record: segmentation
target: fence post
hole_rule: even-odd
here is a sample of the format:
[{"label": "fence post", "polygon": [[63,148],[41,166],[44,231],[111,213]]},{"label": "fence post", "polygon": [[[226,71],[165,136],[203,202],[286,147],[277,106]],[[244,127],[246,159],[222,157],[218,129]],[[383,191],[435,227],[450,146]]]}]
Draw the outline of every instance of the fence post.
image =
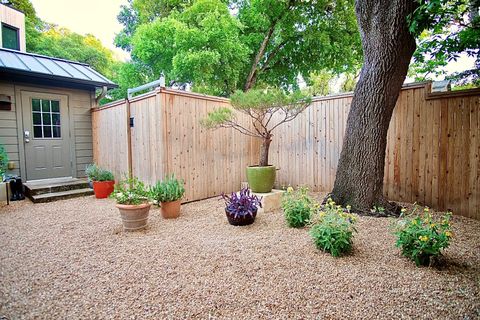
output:
[{"label": "fence post", "polygon": [[133,177],[133,171],[132,146],[131,131],[130,120],[131,116],[130,101],[128,97],[126,100],[126,115],[127,143],[127,152],[128,172],[128,177],[131,178]]}]

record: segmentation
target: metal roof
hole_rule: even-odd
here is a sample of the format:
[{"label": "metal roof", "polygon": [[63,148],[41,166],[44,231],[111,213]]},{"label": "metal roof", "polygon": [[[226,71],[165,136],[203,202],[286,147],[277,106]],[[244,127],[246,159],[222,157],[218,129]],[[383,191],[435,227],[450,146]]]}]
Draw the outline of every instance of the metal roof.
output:
[{"label": "metal roof", "polygon": [[98,87],[106,86],[110,88],[118,87],[117,85],[90,67],[89,65],[77,62],[56,58],[18,51],[2,48],[0,48],[0,72],[7,72],[13,74],[49,79]]}]

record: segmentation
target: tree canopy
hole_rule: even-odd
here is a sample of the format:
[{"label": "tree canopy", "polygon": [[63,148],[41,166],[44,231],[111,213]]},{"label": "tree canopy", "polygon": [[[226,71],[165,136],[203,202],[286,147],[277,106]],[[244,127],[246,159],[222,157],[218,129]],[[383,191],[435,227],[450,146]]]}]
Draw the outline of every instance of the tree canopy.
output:
[{"label": "tree canopy", "polygon": [[298,75],[308,79],[312,72],[323,69],[338,73],[358,70],[361,58],[360,41],[353,9],[353,0],[327,0],[311,1],[289,0],[233,0],[229,1],[213,0],[131,0],[128,6],[123,7],[118,19],[125,27],[116,37],[117,45],[132,52],[132,58],[151,67],[155,77],[164,71],[168,79],[192,83],[195,91],[227,96],[239,89],[247,90],[253,87],[276,86],[286,89],[296,88]]},{"label": "tree canopy", "polygon": [[[480,17],[479,12],[480,0],[418,0],[419,6],[409,18],[410,29],[417,37],[417,49],[414,55],[414,62],[411,66],[410,73],[417,81],[427,80],[436,75],[443,75],[461,85],[471,84],[480,86]],[[462,53],[474,58],[476,62],[474,68],[462,71],[449,75],[443,68],[451,61],[457,60]]]}]

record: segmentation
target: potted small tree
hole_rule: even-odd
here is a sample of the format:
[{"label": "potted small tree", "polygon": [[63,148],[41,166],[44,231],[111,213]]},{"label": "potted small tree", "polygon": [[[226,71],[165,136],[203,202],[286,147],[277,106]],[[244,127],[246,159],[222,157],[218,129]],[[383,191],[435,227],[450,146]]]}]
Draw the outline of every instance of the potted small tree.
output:
[{"label": "potted small tree", "polygon": [[[208,113],[207,117],[201,120],[201,124],[207,128],[232,128],[246,135],[261,139],[262,141],[258,165],[247,167],[247,179],[249,186],[253,192],[266,193],[271,191],[275,182],[276,170],[275,166],[269,164],[269,150],[273,135],[273,131],[282,124],[293,120],[311,104],[311,98],[303,93],[298,91],[291,93],[287,93],[279,89],[270,89],[266,90],[252,90],[245,92],[237,91],[231,97],[231,104],[233,109],[224,107],[215,109],[213,112]],[[248,115],[252,121],[252,127],[248,126],[239,122],[235,116],[234,110]]]},{"label": "potted small tree", "polygon": [[6,188],[8,187],[6,182],[5,184],[4,180],[5,182],[5,177],[8,167],[8,163],[9,159],[4,146],[0,144],[0,200],[7,200],[7,192]]},{"label": "potted small tree", "polygon": [[97,199],[101,199],[106,198],[113,192],[115,183],[113,174],[109,171],[101,168],[94,164],[92,164],[87,166],[85,172],[88,178],[92,181],[93,185],[94,194]]},{"label": "potted small tree", "polygon": [[226,205],[225,210],[227,218],[230,224],[236,226],[243,226],[248,225],[253,223],[257,214],[258,207],[262,207],[261,203],[261,199],[256,196],[257,195],[252,195],[249,188],[244,188],[238,193],[233,192],[230,196],[223,194],[221,195],[224,200]]},{"label": "potted small tree", "polygon": [[148,196],[148,191],[143,182],[134,177],[120,181],[115,185],[115,189],[111,196],[117,202],[116,206],[119,210],[124,228],[127,231],[133,231],[142,229],[147,225],[149,212],[151,207]]},{"label": "potted small tree", "polygon": [[154,203],[161,206],[161,211],[162,217],[166,219],[175,218],[179,217],[180,213],[181,203],[181,199],[185,192],[184,184],[183,180],[176,179],[174,175],[165,177],[167,178],[162,181],[158,181],[155,185],[150,188],[150,196]]}]

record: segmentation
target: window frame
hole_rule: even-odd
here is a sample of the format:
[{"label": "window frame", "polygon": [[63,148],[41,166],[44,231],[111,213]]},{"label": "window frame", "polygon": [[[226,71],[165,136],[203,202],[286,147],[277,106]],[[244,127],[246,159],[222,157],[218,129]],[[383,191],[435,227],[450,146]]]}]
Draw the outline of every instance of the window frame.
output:
[{"label": "window frame", "polygon": [[[3,48],[11,50],[20,51],[20,29],[16,27],[2,22],[1,25],[2,31],[1,29],[2,35],[2,48]],[[8,48],[5,47],[4,44],[3,32],[3,28],[10,29],[16,32],[16,36],[17,40],[16,49]]]}]

